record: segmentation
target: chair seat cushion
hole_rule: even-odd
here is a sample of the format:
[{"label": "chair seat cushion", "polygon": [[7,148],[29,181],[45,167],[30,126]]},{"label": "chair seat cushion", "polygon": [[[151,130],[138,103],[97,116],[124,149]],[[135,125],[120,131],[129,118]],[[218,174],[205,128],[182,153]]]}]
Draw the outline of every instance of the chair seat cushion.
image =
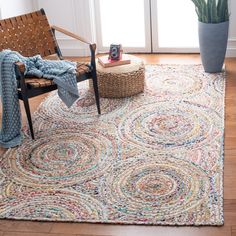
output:
[{"label": "chair seat cushion", "polygon": [[[30,78],[25,78],[25,81],[28,88],[35,88],[46,87],[56,84],[52,81],[54,80],[49,79],[32,77],[28,77]],[[85,63],[77,63],[77,67],[76,72],[77,70],[77,77],[78,77],[87,73],[90,72],[90,68],[89,64]]]}]

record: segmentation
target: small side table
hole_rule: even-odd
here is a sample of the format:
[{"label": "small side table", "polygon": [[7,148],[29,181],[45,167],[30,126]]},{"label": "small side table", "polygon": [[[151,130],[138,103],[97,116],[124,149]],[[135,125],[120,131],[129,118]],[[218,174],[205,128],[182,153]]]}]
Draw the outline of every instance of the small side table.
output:
[{"label": "small side table", "polygon": [[[112,98],[117,98],[128,97],[143,92],[144,90],[145,69],[143,61],[137,57],[130,55],[127,56],[132,60],[130,64],[111,67],[106,68],[102,67],[98,62],[97,65],[97,69],[98,83],[99,93],[101,97]],[[92,82],[90,79],[89,84],[90,88],[92,88]]]}]

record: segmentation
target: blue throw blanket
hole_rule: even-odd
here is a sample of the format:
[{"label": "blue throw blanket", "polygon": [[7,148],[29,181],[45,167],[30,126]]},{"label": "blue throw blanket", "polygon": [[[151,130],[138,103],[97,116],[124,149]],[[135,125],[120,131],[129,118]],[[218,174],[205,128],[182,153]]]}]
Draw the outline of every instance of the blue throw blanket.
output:
[{"label": "blue throw blanket", "polygon": [[76,63],[67,61],[61,61],[43,60],[39,55],[32,57],[24,57],[18,53],[10,50],[5,50],[0,53],[0,95],[2,99],[2,105],[3,109],[2,116],[2,128],[0,134],[0,145],[6,148],[12,147],[16,146],[20,144],[22,139],[21,131],[21,117],[18,98],[17,89],[17,82],[16,80],[14,63],[19,61],[25,64],[26,69],[25,74],[31,76],[41,77],[53,80],[58,86],[58,93],[60,97],[69,108],[79,97],[78,92],[76,76]]}]

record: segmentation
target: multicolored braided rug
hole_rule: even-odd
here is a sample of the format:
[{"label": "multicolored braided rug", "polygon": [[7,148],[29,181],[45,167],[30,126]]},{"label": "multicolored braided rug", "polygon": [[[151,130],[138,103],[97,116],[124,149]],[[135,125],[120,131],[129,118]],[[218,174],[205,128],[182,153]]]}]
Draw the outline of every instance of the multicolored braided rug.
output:
[{"label": "multicolored braided rug", "polygon": [[59,99],[56,91],[51,93],[41,105],[34,115],[34,127],[37,139],[33,142],[28,134],[28,129],[24,127],[25,139],[20,147],[8,150],[6,154],[1,158],[0,181],[0,218],[34,220],[111,223],[132,224],[176,225],[223,225],[223,150],[225,73],[205,74],[201,65],[147,65],[146,70],[146,87],[144,93],[129,98],[119,99],[101,99],[102,116],[98,116],[93,95],[89,91],[86,83],[79,83],[80,99],[69,110]]}]

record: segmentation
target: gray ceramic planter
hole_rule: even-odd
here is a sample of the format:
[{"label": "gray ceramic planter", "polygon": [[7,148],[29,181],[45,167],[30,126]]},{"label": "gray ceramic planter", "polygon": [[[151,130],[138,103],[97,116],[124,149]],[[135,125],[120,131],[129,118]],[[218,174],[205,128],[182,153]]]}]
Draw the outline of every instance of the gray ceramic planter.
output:
[{"label": "gray ceramic planter", "polygon": [[211,73],[221,72],[225,57],[228,39],[228,38],[229,21],[225,22],[212,24],[210,23],[205,23],[199,22],[198,27],[199,32],[199,36],[200,52],[203,65],[206,72]]}]

